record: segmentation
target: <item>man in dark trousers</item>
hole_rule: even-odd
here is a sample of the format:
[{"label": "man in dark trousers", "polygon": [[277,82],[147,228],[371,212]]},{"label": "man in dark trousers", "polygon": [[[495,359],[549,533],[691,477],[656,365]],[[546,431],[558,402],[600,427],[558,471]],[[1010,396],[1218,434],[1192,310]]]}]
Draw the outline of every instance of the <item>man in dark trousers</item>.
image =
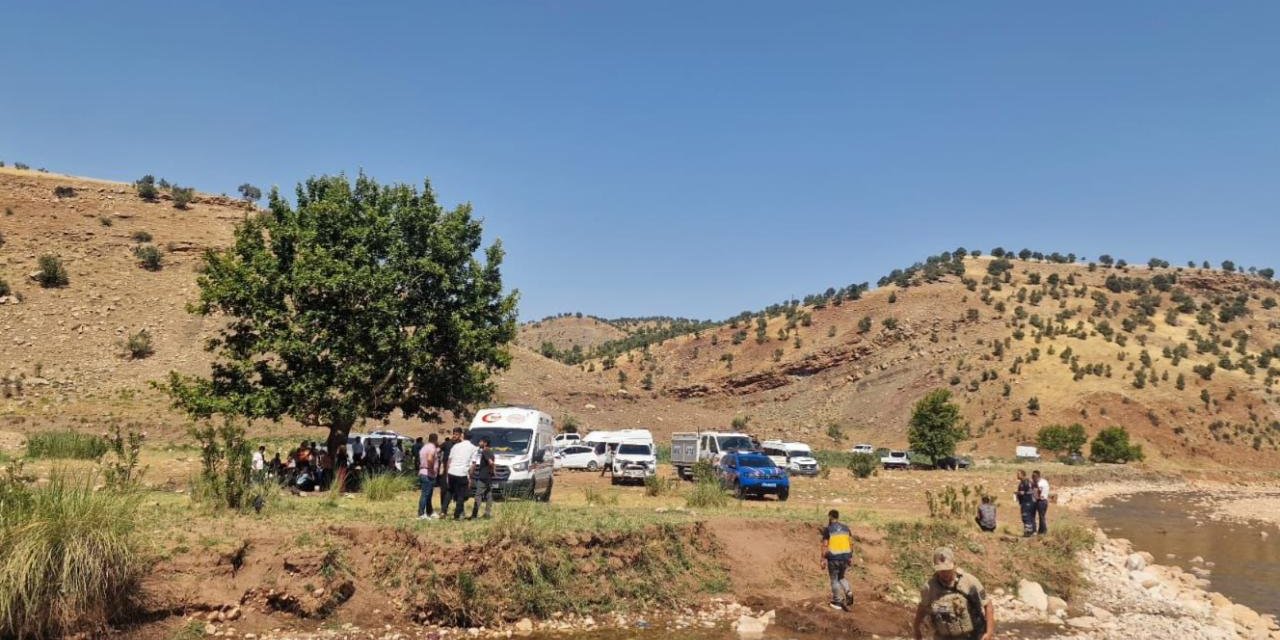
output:
[{"label": "man in dark trousers", "polygon": [[480,437],[478,444],[479,450],[475,456],[476,462],[473,473],[476,489],[475,496],[470,519],[475,520],[478,514],[481,502],[484,502],[484,518],[489,520],[492,516],[492,495],[495,472],[494,454],[490,446],[489,437]]},{"label": "man in dark trousers", "polygon": [[463,514],[465,503],[471,494],[471,471],[478,448],[467,439],[466,434],[461,434],[459,441],[455,443],[451,449],[447,463],[448,474],[447,478],[454,504],[454,520],[460,520]]},{"label": "man in dark trousers", "polygon": [[448,460],[452,447],[461,439],[462,429],[456,426],[452,431],[452,435],[445,438],[441,445],[438,457],[439,463],[439,469],[437,473],[437,482],[440,486],[441,500],[441,519],[445,518],[448,514],[451,495],[448,480]]},{"label": "man in dark trousers", "polygon": [[1035,531],[1035,505],[1034,486],[1023,470],[1017,470],[1018,483],[1016,491],[1016,497],[1019,505],[1024,537],[1031,537]]},{"label": "man in dark trousers", "polygon": [[845,575],[852,559],[852,535],[850,529],[839,520],[839,512],[833,509],[828,512],[829,522],[822,530],[822,550],[821,561],[829,576],[832,596],[831,607],[847,611],[852,601],[852,589]]}]

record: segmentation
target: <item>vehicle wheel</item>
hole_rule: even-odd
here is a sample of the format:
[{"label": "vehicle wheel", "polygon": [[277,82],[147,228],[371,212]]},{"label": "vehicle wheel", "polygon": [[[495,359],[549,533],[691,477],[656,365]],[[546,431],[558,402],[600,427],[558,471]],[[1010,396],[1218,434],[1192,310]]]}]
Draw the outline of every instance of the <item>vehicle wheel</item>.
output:
[{"label": "vehicle wheel", "polygon": [[735,496],[738,500],[742,500],[746,498],[746,493],[744,489],[740,483],[735,482],[734,487],[734,492]]},{"label": "vehicle wheel", "polygon": [[619,484],[619,479],[615,476],[611,476],[610,479],[611,485],[615,486]]},{"label": "vehicle wheel", "polygon": [[587,471],[598,471],[598,464],[594,461],[589,461],[587,465]]},{"label": "vehicle wheel", "polygon": [[786,501],[789,497],[789,488],[785,488],[780,491],[777,495],[779,501]]}]

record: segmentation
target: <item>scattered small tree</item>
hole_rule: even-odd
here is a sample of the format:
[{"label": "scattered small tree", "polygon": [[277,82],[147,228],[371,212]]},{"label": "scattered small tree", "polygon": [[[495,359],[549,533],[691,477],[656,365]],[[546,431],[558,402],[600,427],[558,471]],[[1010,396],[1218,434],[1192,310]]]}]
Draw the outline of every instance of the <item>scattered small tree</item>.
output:
[{"label": "scattered small tree", "polygon": [[1083,426],[1077,423],[1069,426],[1059,425],[1049,425],[1041,428],[1037,436],[1037,445],[1042,449],[1064,455],[1071,454],[1080,454],[1088,439]]},{"label": "scattered small tree", "polygon": [[186,210],[194,200],[195,194],[194,188],[188,187],[181,187],[174,185],[171,190],[174,206],[181,210]]},{"label": "scattered small tree", "polygon": [[151,234],[144,230],[139,230],[134,232],[131,236],[134,241],[140,243],[144,243],[151,242],[153,238]]},{"label": "scattered small tree", "polygon": [[959,406],[951,402],[951,392],[946,389],[937,389],[930,392],[915,405],[909,423],[908,439],[911,449],[916,452],[929,457],[934,461],[946,457],[954,455],[956,444],[967,436],[967,430],[961,422]]},{"label": "scattered small tree", "polygon": [[880,460],[875,455],[866,453],[858,453],[851,456],[848,462],[848,468],[855,477],[861,479],[867,478],[875,474],[880,464]]},{"label": "scattered small tree", "polygon": [[1140,461],[1144,459],[1144,455],[1141,445],[1130,444],[1128,431],[1122,427],[1117,426],[1104,429],[1097,434],[1091,444],[1090,457],[1094,462],[1115,463],[1126,463],[1132,461]]},{"label": "scattered small tree", "polygon": [[156,201],[159,197],[159,191],[156,185],[156,181],[153,175],[148,174],[144,176],[135,183],[135,188],[138,194],[143,200],[150,201]]},{"label": "scattered small tree", "polygon": [[859,320],[858,325],[858,333],[866,333],[870,331],[872,324],[872,320],[870,316],[864,316]]},{"label": "scattered small tree", "polygon": [[261,199],[262,193],[258,187],[248,183],[244,183],[238,187],[238,191],[244,200],[251,202],[255,202]]},{"label": "scattered small tree", "polygon": [[78,194],[73,187],[62,185],[54,188],[53,192],[56,198],[67,198],[74,197]]}]

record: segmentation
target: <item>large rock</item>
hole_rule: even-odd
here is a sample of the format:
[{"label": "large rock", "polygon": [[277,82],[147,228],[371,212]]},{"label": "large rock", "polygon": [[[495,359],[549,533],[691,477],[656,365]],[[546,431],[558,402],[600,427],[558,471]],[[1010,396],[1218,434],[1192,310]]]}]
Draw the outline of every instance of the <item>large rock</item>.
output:
[{"label": "large rock", "polygon": [[740,616],[734,626],[735,630],[740,638],[751,639],[762,638],[767,627],[767,623],[763,620],[745,614]]},{"label": "large rock", "polygon": [[526,636],[531,635],[534,629],[533,622],[528,618],[522,618],[514,625],[514,634],[521,636]]},{"label": "large rock", "polygon": [[1047,600],[1047,612],[1054,615],[1063,615],[1067,610],[1067,603],[1061,598],[1054,596],[1050,596]]},{"label": "large rock", "polygon": [[1020,579],[1018,587],[1018,598],[1025,604],[1043,613],[1047,612],[1049,603],[1048,598],[1044,591],[1042,586],[1035,582]]},{"label": "large rock", "polygon": [[1130,571],[1141,571],[1147,567],[1147,560],[1139,553],[1132,553],[1125,559],[1125,568]]},{"label": "large rock", "polygon": [[1152,573],[1145,571],[1131,571],[1129,575],[1131,581],[1141,586],[1146,589],[1150,589],[1160,584],[1159,579]]}]

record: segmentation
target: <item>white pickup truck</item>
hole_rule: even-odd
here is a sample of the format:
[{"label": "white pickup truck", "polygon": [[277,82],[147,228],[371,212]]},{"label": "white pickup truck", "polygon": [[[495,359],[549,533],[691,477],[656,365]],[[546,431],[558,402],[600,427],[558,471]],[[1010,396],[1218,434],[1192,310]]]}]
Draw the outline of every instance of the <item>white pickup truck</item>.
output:
[{"label": "white pickup truck", "polygon": [[910,465],[910,459],[909,452],[905,451],[891,451],[880,459],[884,470],[901,469],[909,469]]}]

